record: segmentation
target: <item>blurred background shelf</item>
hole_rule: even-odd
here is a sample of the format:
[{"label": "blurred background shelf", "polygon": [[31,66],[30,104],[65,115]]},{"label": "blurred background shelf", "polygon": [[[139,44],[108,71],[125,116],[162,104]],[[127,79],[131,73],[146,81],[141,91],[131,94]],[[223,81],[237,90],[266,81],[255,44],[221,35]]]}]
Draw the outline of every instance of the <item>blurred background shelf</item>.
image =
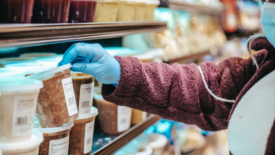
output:
[{"label": "blurred background shelf", "polygon": [[91,23],[71,24],[73,23],[63,24],[26,24],[4,25],[0,25],[0,48],[8,47],[21,46],[34,46],[55,43],[79,41],[110,38],[121,37],[127,35],[139,33],[149,32],[156,31],[165,30],[167,27],[165,22],[149,22],[143,21],[141,22],[129,22]]},{"label": "blurred background shelf", "polygon": [[167,62],[169,62],[169,64],[177,63],[184,64],[189,62],[187,61],[192,61],[200,59],[207,55],[211,53],[210,50],[206,50],[206,51],[199,52],[195,54],[192,54],[188,55],[173,59],[171,59]]},{"label": "blurred background shelf", "polygon": [[[117,151],[130,142],[135,138],[138,136],[149,127],[161,119],[161,117],[156,115],[155,115],[152,114],[148,116],[147,119],[132,127],[121,135],[117,135],[111,136],[103,133],[100,128],[95,129],[93,144],[92,155],[107,155],[115,153]],[[100,122],[95,122],[98,123]]]},{"label": "blurred background shelf", "polygon": [[174,0],[169,0],[169,8],[177,10],[181,10],[193,13],[199,13],[204,14],[213,15],[221,13],[224,9],[223,7],[217,8],[218,7],[213,7],[204,5],[190,4],[191,3],[182,2]]}]

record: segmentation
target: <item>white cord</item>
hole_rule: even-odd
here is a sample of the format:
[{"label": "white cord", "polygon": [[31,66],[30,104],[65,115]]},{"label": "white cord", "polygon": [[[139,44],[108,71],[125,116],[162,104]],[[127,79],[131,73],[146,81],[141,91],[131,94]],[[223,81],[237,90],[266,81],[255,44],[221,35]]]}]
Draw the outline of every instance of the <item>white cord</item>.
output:
[{"label": "white cord", "polygon": [[207,84],[205,80],[203,72],[200,66],[198,66],[199,71],[200,73],[205,87],[210,94],[211,96],[220,101],[232,103],[235,103],[235,100],[230,100],[221,98],[217,96],[209,89]]},{"label": "white cord", "polygon": [[255,35],[249,38],[247,44],[247,49],[250,56],[252,60],[254,65],[256,65],[257,71],[259,68],[259,66],[256,60],[251,51],[252,50],[251,47],[252,42],[256,39],[260,37],[266,37],[262,34],[258,34],[256,35]]}]

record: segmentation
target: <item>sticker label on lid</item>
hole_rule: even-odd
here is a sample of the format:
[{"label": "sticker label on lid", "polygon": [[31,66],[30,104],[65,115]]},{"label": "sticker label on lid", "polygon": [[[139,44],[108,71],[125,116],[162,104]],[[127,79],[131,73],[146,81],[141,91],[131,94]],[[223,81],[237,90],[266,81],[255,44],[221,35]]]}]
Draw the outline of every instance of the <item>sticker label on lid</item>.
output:
[{"label": "sticker label on lid", "polygon": [[79,101],[79,114],[89,114],[91,111],[92,104],[93,100],[94,84],[95,83],[91,83],[89,84],[82,84],[80,88]]},{"label": "sticker label on lid", "polygon": [[96,121],[91,121],[93,122],[86,123],[85,128],[85,132],[84,147],[84,154],[86,154],[90,152],[91,152],[92,148],[93,137],[94,131],[94,122]]},{"label": "sticker label on lid", "polygon": [[16,95],[14,99],[13,119],[12,130],[12,136],[15,137],[19,137],[24,136],[31,135],[32,131],[34,118],[36,109],[37,95]]},{"label": "sticker label on lid", "polygon": [[66,100],[67,107],[69,115],[70,116],[72,116],[78,113],[76,101],[74,91],[72,79],[73,78],[69,77],[67,78],[62,80],[62,82],[64,93]]},{"label": "sticker label on lid", "polygon": [[61,139],[55,140],[50,140],[49,147],[49,154],[47,155],[68,155],[69,143],[69,136],[66,137]]},{"label": "sticker label on lid", "polygon": [[122,106],[118,106],[117,113],[118,117],[117,115],[117,128],[118,132],[122,132],[130,128],[131,118],[132,109],[128,107]]}]

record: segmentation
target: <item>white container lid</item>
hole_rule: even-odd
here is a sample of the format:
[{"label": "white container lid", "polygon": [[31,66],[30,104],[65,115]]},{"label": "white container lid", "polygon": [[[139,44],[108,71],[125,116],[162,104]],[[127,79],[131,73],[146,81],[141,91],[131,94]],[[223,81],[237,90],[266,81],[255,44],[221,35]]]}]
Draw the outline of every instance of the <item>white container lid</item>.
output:
[{"label": "white container lid", "polygon": [[164,148],[168,142],[168,140],[164,135],[158,134],[151,134],[153,135],[149,135],[149,144],[153,149]]},{"label": "white container lid", "polygon": [[33,80],[24,78],[1,78],[0,81],[0,92],[3,91],[3,92],[10,91],[22,91],[33,90],[40,89],[44,86],[43,85],[42,81],[37,80]]},{"label": "white container lid", "polygon": [[147,3],[148,0],[135,0],[136,3]]},{"label": "white container lid", "polygon": [[6,77],[11,78],[24,78],[25,72],[24,70],[20,69],[4,68],[0,68],[0,78]]},{"label": "white container lid", "polygon": [[58,127],[48,128],[41,128],[41,126],[40,126],[38,121],[36,120],[38,119],[35,119],[34,124],[34,129],[35,129],[40,132],[43,133],[53,133],[65,131],[71,129],[74,125],[73,121],[70,122],[66,124],[62,125]]},{"label": "white container lid", "polygon": [[21,54],[20,57],[23,58],[37,58],[35,59],[44,58],[48,58],[55,57],[58,55],[55,53],[48,53],[42,52],[40,53],[29,53]]},{"label": "white container lid", "polygon": [[91,112],[88,114],[78,115],[80,116],[76,119],[78,120],[85,119],[97,116],[98,114],[98,109],[94,107],[91,107]]},{"label": "white container lid", "polygon": [[160,0],[146,0],[147,5],[148,4],[159,5],[160,4]]},{"label": "white container lid", "polygon": [[118,2],[118,0],[98,0],[98,2]]},{"label": "white container lid", "polygon": [[142,150],[134,154],[137,155],[152,155],[153,153],[153,149],[149,146],[143,146],[145,147],[141,147],[143,148],[139,150]]},{"label": "white container lid", "polygon": [[18,152],[31,150],[37,147],[42,143],[44,139],[42,134],[36,130],[34,129],[32,133],[32,134],[31,138],[27,141],[19,142],[13,142],[9,143],[5,142],[6,143],[0,143],[0,148],[4,154],[6,151],[7,153],[12,151],[12,152],[16,151]]},{"label": "white container lid", "polygon": [[59,72],[61,72],[66,69],[70,69],[72,65],[70,64],[66,64],[68,65],[65,65],[58,67],[45,71],[32,75],[26,78],[30,79],[43,80],[47,79],[51,77],[55,74]]}]

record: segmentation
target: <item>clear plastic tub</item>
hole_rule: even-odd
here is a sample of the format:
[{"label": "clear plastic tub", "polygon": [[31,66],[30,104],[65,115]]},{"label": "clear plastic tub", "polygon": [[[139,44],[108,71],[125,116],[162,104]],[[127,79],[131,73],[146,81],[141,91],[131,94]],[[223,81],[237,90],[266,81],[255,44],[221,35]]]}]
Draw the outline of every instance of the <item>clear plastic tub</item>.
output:
[{"label": "clear plastic tub", "polygon": [[136,109],[132,109],[131,124],[134,125],[135,125],[143,121],[144,119],[145,121],[147,117],[147,113]]},{"label": "clear plastic tub", "polygon": [[154,11],[158,6],[160,3],[160,1],[158,0],[147,0],[146,9],[145,20],[154,20]]},{"label": "clear plastic tub", "polygon": [[2,68],[6,66],[4,65],[17,63],[28,62],[35,62],[35,59],[33,58],[27,58],[13,57],[7,57],[9,58],[4,58],[0,59],[0,68]]},{"label": "clear plastic tub", "polygon": [[67,23],[68,21],[69,9],[71,0],[35,0],[33,12],[32,22],[35,23]]},{"label": "clear plastic tub", "polygon": [[95,17],[94,21],[97,22],[115,22],[117,17],[118,7],[118,0],[98,0],[96,8]]},{"label": "clear plastic tub", "polygon": [[133,21],[135,16],[135,0],[119,0],[118,9],[117,17],[117,21]]},{"label": "clear plastic tub", "polygon": [[39,148],[39,155],[68,155],[69,147],[69,141],[71,128],[74,126],[73,121],[63,125],[59,127],[49,128],[41,128],[41,127],[38,122],[35,121],[34,124],[34,128],[43,134],[44,140],[41,144]]},{"label": "clear plastic tub", "polygon": [[69,22],[72,23],[92,22],[94,21],[95,11],[97,3],[97,0],[71,0],[70,10],[69,17]]},{"label": "clear plastic tub", "polygon": [[8,68],[10,69],[4,68],[0,68],[0,78],[8,77],[9,78],[24,78],[25,74],[25,71],[20,69],[16,69]]},{"label": "clear plastic tub", "polygon": [[94,83],[94,77],[90,75],[85,73],[75,72],[71,72],[71,75],[73,82],[74,89],[76,101],[79,113],[79,115],[88,114],[89,114],[91,110],[90,110],[93,104]]},{"label": "clear plastic tub", "polygon": [[130,128],[131,121],[131,117],[132,109],[127,107],[121,106],[117,106],[116,104],[105,101],[100,93],[95,89],[94,98],[96,102],[98,108],[99,114],[99,118],[102,130],[106,133],[109,134],[118,134],[122,133],[126,131]]},{"label": "clear plastic tub", "polygon": [[31,21],[32,14],[34,2],[34,0],[1,0],[0,3],[0,15],[1,13],[0,23],[30,23]]},{"label": "clear plastic tub", "polygon": [[40,91],[38,98],[38,102],[37,106],[36,115],[40,123],[41,127],[45,128],[54,127],[60,126],[60,125],[68,123],[72,121],[78,117],[78,112],[74,92],[73,84],[72,79],[70,74],[70,70],[71,64],[69,64],[39,73],[33,75],[26,78],[35,79],[43,81],[44,87]]},{"label": "clear plastic tub", "polygon": [[136,21],[141,21],[145,20],[146,10],[146,0],[136,0],[135,14],[134,19]]},{"label": "clear plastic tub", "polygon": [[43,86],[43,82],[36,80],[32,80],[21,78],[22,79],[16,78],[11,78],[1,78],[0,81],[0,119],[0,142],[15,142],[24,141],[30,138],[32,133],[32,123],[34,119],[38,95],[40,90]]},{"label": "clear plastic tub", "polygon": [[94,125],[95,119],[98,114],[98,112],[97,108],[93,107],[91,108],[90,109],[90,113],[85,115],[80,116],[79,118],[74,121],[74,126],[71,130],[70,134],[69,153],[69,155],[89,155],[91,154],[92,146],[94,131]]},{"label": "clear plastic tub", "polygon": [[2,150],[2,154],[5,155],[38,155],[39,147],[39,146],[43,141],[43,135],[39,132],[33,129],[31,137],[28,140],[21,142],[2,143],[1,141],[0,146],[0,150]]}]

